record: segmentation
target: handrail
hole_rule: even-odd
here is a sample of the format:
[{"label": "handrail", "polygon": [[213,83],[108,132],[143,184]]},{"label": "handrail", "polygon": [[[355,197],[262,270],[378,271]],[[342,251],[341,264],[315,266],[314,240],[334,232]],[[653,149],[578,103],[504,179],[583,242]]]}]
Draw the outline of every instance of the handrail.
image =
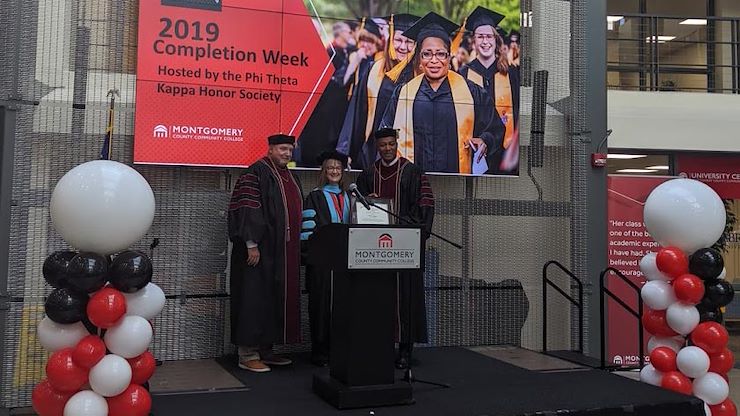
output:
[{"label": "handrail", "polygon": [[709,21],[739,21],[740,17],[733,17],[711,16],[702,16],[690,15],[686,16],[674,15],[667,15],[644,13],[612,13],[611,15],[621,16],[625,18],[649,18],[685,20],[688,19],[705,19]]},{"label": "handrail", "polygon": [[[606,336],[605,313],[605,294],[613,300],[617,302],[620,306],[632,315],[638,319],[638,337],[639,347],[638,349],[640,368],[644,367],[644,333],[642,321],[643,309],[643,301],[640,294],[641,290],[638,286],[626,277],[619,270],[609,267],[600,273],[600,333],[601,365],[602,370],[606,368]],[[638,301],[638,310],[636,311],[617,296],[605,286],[605,278],[610,271],[630,286],[636,293]]]},{"label": "handrail", "polygon": [[[583,353],[584,349],[583,332],[584,328],[583,291],[583,283],[569,270],[559,262],[553,260],[547,262],[543,267],[542,275],[543,311],[543,328],[542,347],[543,352],[547,352],[547,285],[551,286],[571,303],[579,309],[579,352]],[[548,267],[554,265],[570,277],[572,281],[576,282],[578,286],[578,302],[551,281],[547,276]]]}]

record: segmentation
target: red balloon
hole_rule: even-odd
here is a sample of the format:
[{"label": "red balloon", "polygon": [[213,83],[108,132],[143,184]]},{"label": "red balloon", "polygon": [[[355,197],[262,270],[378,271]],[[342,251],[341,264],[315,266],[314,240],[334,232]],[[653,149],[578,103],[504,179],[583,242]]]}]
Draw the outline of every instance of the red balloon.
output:
[{"label": "red balloon", "polygon": [[151,410],[152,402],[149,392],[140,385],[131,384],[123,393],[115,397],[107,398],[108,406],[108,416],[148,416]]},{"label": "red balloon", "polygon": [[650,363],[659,371],[665,373],[673,371],[677,371],[677,364],[676,359],[677,355],[675,351],[667,347],[658,347],[653,350],[650,354]]},{"label": "red balloon", "polygon": [[658,336],[671,337],[678,334],[668,326],[666,319],[666,310],[657,311],[647,308],[644,311],[641,319],[645,330],[654,335]]},{"label": "red balloon", "polygon": [[72,359],[73,352],[73,348],[65,348],[52,354],[46,366],[46,371],[49,383],[57,390],[61,392],[78,392],[88,380],[88,370],[76,364]]},{"label": "red balloon", "polygon": [[672,283],[676,298],[681,301],[693,305],[699,304],[704,296],[705,289],[704,283],[700,278],[692,274],[685,274],[675,279]]},{"label": "red balloon", "polygon": [[716,322],[708,321],[699,324],[691,334],[691,340],[693,344],[703,349],[710,355],[719,354],[726,348],[729,340],[729,335],[726,329],[720,324]]},{"label": "red balloon", "polygon": [[87,313],[90,320],[95,326],[102,328],[111,328],[126,314],[126,302],[125,298],[121,292],[111,287],[105,287],[93,295],[88,302],[87,307]]},{"label": "red balloon", "polygon": [[657,253],[656,260],[657,268],[662,272],[674,278],[678,277],[689,272],[689,260],[685,253],[680,249],[676,247],[668,247],[663,249],[662,249]]},{"label": "red balloon", "polygon": [[33,389],[32,396],[32,407],[39,416],[63,416],[64,407],[71,396],[75,394],[75,392],[62,392],[55,390],[49,381],[44,379]]},{"label": "red balloon", "polygon": [[106,354],[106,347],[104,342],[100,337],[93,335],[89,335],[79,341],[73,352],[72,358],[77,365],[87,369],[94,367]]},{"label": "red balloon", "polygon": [[149,380],[155,371],[156,365],[156,361],[153,355],[148,350],[139,356],[127,360],[131,366],[132,372],[132,378],[131,383],[142,385]]},{"label": "red balloon", "polygon": [[666,389],[681,393],[688,395],[692,394],[693,389],[691,380],[679,371],[674,371],[664,374],[662,379],[661,386]]},{"label": "red balloon", "polygon": [[709,372],[713,372],[719,374],[726,374],[734,367],[735,361],[734,355],[731,350],[726,348],[718,354],[710,355],[710,363]]},{"label": "red balloon", "polygon": [[737,410],[736,406],[732,400],[728,398],[723,402],[717,405],[709,406],[710,410],[711,410],[712,416],[737,416]]}]

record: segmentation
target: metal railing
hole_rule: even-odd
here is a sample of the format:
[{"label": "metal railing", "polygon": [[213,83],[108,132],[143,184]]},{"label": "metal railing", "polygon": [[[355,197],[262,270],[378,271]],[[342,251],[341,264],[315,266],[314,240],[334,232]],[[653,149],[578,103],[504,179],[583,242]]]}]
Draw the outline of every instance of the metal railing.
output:
[{"label": "metal railing", "polygon": [[[606,360],[606,307],[605,296],[608,296],[638,320],[638,340],[639,368],[641,369],[644,365],[644,334],[642,321],[643,309],[643,301],[640,294],[641,290],[636,284],[622,274],[619,270],[609,267],[600,273],[600,331],[601,369],[607,369]],[[605,286],[605,278],[610,272],[618,277],[635,291],[638,303],[638,310],[636,311]],[[628,367],[621,367],[618,369],[631,369]]]},{"label": "metal railing", "polygon": [[[584,314],[583,283],[569,270],[557,261],[549,261],[543,266],[542,277],[542,286],[543,300],[542,304],[543,318],[543,326],[542,347],[543,353],[547,352],[547,296],[548,286],[550,286],[563,296],[573,305],[578,309],[579,321],[579,347],[578,352],[583,353],[584,349],[584,338],[583,334],[584,324]],[[564,291],[550,280],[547,275],[548,269],[552,265],[556,266],[567,275],[578,285],[578,301]]]},{"label": "metal railing", "polygon": [[629,13],[609,17],[607,23],[608,63],[608,87],[613,89],[651,91],[695,91],[740,94],[740,18],[676,16],[667,16]]}]

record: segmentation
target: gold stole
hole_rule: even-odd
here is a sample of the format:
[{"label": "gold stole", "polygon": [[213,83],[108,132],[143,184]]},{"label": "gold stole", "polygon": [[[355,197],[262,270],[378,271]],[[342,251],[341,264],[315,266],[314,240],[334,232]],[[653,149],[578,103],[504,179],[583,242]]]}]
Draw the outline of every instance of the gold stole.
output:
[{"label": "gold stole", "polygon": [[473,82],[479,86],[485,89],[484,85],[484,81],[482,75],[479,74],[475,71],[470,68],[468,68],[467,75],[467,79]]},{"label": "gold stole", "polygon": [[[473,137],[473,131],[475,116],[474,100],[466,81],[462,76],[454,72],[450,71],[448,75],[455,111],[458,135],[457,139],[458,143],[459,173],[468,174],[472,172],[471,150],[464,145]],[[410,81],[402,87],[399,96],[399,101],[396,111],[394,122],[394,128],[399,130],[399,153],[404,157],[412,162],[414,161],[414,135],[413,104],[425,75],[421,74]]]},{"label": "gold stole", "polygon": [[505,132],[503,144],[504,149],[508,149],[513,139],[514,131],[515,128],[514,123],[513,98],[510,80],[508,73],[504,74],[497,72],[494,76],[494,95],[495,93],[494,101],[495,107],[498,112],[498,116],[506,120],[505,125]]},{"label": "gold stole", "polygon": [[381,85],[385,76],[384,69],[384,59],[380,59],[374,63],[369,72],[367,83],[367,116],[364,140],[367,141],[367,139],[373,132],[372,130],[375,119],[375,113],[377,105],[377,101]]}]

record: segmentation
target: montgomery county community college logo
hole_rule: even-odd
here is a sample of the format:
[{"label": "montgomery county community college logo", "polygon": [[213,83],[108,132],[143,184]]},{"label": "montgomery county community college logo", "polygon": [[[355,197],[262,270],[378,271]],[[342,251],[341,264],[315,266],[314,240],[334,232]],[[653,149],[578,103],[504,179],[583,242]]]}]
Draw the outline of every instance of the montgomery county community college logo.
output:
[{"label": "montgomery county community college logo", "polygon": [[393,239],[390,234],[385,233],[385,234],[380,235],[378,239],[378,247],[381,248],[393,248]]},{"label": "montgomery county community college logo", "polygon": [[222,11],[222,4],[221,0],[162,0],[160,4],[167,6],[174,6],[192,8],[208,10],[218,11]]},{"label": "montgomery county community college logo", "polygon": [[165,126],[160,124],[160,125],[155,126],[153,130],[153,137],[158,138],[168,138],[169,134],[169,129]]},{"label": "montgomery county community college logo", "polygon": [[618,356],[614,356],[613,361],[615,365],[620,365],[620,366],[624,364],[623,358],[621,356],[617,355]]}]

